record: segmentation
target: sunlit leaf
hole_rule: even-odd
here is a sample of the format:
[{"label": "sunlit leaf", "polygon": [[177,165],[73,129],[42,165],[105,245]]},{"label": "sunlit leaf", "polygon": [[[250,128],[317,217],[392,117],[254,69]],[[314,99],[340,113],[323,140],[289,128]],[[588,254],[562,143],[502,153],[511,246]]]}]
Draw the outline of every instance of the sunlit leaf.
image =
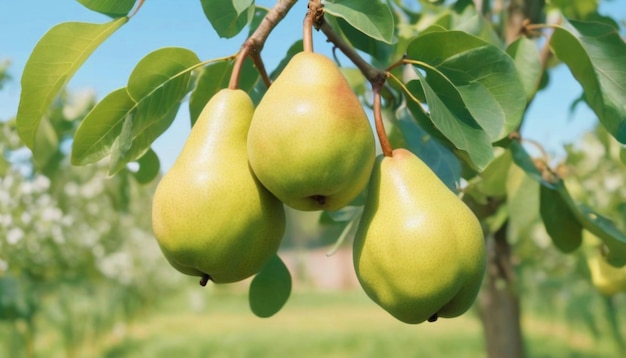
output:
[{"label": "sunlit leaf", "polygon": [[250,285],[249,294],[249,302],[252,312],[259,317],[266,318],[274,315],[282,308],[290,296],[292,284],[291,276],[284,262],[275,254],[272,258],[253,279]]},{"label": "sunlit leaf", "polygon": [[223,38],[230,38],[236,36],[253,19],[255,11],[254,0],[201,0],[202,7],[205,15],[219,36]]},{"label": "sunlit leaf", "polygon": [[21,93],[17,116],[18,133],[25,144],[32,150],[39,124],[50,106],[61,90],[97,47],[119,28],[129,20],[126,16],[104,24],[97,24],[74,22],[61,23],[53,27],[42,37],[33,50],[25,66],[21,81]]},{"label": "sunlit leaf", "polygon": [[[121,170],[125,168],[126,164],[143,156],[150,148],[152,144],[161,134],[167,130],[175,118],[181,103],[177,103],[174,107],[170,108],[170,111],[161,116],[158,121],[151,121],[149,125],[145,127],[139,132],[134,131],[136,116],[130,116],[126,117],[120,134],[117,138],[113,145],[111,153],[111,160],[109,168],[109,175],[114,175]],[[136,111],[137,115],[143,112],[143,103],[139,103]],[[129,129],[125,132],[125,126]]]},{"label": "sunlit leaf", "polygon": [[[431,31],[418,37],[410,43],[407,49],[407,59],[417,62],[413,64],[427,72],[426,79],[436,94],[451,92],[451,86],[460,97],[460,101],[455,95],[441,103],[446,106],[464,110],[470,115],[471,121],[475,121],[489,136],[492,142],[503,138],[518,127],[526,106],[524,88],[512,59],[500,48],[464,32],[458,31]],[[456,141],[450,138],[456,146]]]},{"label": "sunlit leaf", "polygon": [[138,183],[144,184],[148,183],[155,179],[159,173],[160,167],[160,162],[158,157],[156,153],[151,149],[150,149],[140,158],[136,161],[139,165],[139,169],[135,172],[133,174]]},{"label": "sunlit leaf", "polygon": [[556,27],[550,41],[550,45],[556,56],[561,60],[566,63],[575,78],[582,86],[585,93],[585,99],[606,129],[621,143],[626,143],[626,69],[624,65],[626,61],[626,44],[616,29],[609,25],[594,22],[564,21],[561,27]]},{"label": "sunlit leaf", "polygon": [[527,100],[531,99],[537,91],[542,75],[542,69],[539,51],[534,41],[522,36],[508,46],[507,52],[513,59],[522,83],[523,85]]},{"label": "sunlit leaf", "polygon": [[540,188],[540,213],[546,230],[551,238],[554,245],[561,251],[565,253],[570,253],[577,249],[582,244],[582,226],[570,209],[566,202],[563,198],[560,191],[542,185]]},{"label": "sunlit leaf", "polygon": [[355,28],[367,35],[377,40],[389,43],[393,43],[394,19],[390,7],[387,3],[379,0],[329,0],[324,2],[324,12],[330,15],[342,18]]},{"label": "sunlit leaf", "polygon": [[491,197],[502,197],[506,196],[506,184],[508,180],[508,175],[509,169],[512,163],[512,156],[510,151],[505,150],[495,157],[471,184],[471,187],[479,191],[483,195]]},{"label": "sunlit leaf", "polygon": [[406,148],[410,150],[426,163],[448,187],[451,191],[456,191],[461,174],[461,167],[459,161],[450,150],[440,143],[421,128],[406,107],[401,107],[396,112],[396,122],[404,138],[406,144]]},{"label": "sunlit leaf", "polygon": [[530,234],[531,229],[539,216],[539,184],[517,165],[510,165],[507,177],[507,184],[506,205],[508,213],[509,221],[507,229],[509,236],[513,242]]},{"label": "sunlit leaf", "polygon": [[[429,71],[429,81],[419,72],[417,72],[427,100],[430,117],[435,127],[444,135],[459,149],[467,153],[472,163],[479,171],[483,169],[493,157],[493,151],[490,138],[480,126],[472,118],[468,113],[462,101],[459,101],[460,95],[452,84],[447,81],[447,79],[435,71]],[[431,83],[436,83],[437,90],[431,87]]]},{"label": "sunlit leaf", "polygon": [[33,150],[33,157],[38,168],[43,168],[57,152],[59,143],[59,138],[53,126],[48,119],[44,117],[41,121],[36,134]]},{"label": "sunlit leaf", "polygon": [[71,160],[73,165],[83,165],[95,162],[103,158],[108,155],[115,140],[120,133],[125,117],[131,114],[136,104],[129,96],[126,88],[121,88],[111,93],[101,100],[87,115],[80,125],[75,134],[72,146]]},{"label": "sunlit leaf", "polygon": [[132,9],[136,1],[137,0],[76,0],[80,3],[91,10],[107,15],[114,18],[128,15],[128,14]]}]

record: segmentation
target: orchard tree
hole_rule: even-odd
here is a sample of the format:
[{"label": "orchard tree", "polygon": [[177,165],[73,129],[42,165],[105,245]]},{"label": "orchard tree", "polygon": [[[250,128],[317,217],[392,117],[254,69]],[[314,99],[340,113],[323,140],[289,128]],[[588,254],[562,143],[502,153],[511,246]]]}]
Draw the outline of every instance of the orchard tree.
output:
[{"label": "orchard tree", "polygon": [[[215,58],[201,59],[189,49],[175,47],[156,49],[138,62],[125,87],[106,95],[87,115],[73,137],[71,158],[74,165],[87,165],[108,158],[108,173],[115,176],[136,161],[145,180],[157,177],[158,159],[150,145],[169,127],[186,98],[194,125],[189,141],[173,169],[180,173],[167,184],[165,199],[155,200],[154,231],[166,257],[177,270],[201,277],[201,284],[227,282],[257,273],[250,286],[250,305],[258,316],[271,316],[281,308],[290,294],[290,275],[274,250],[248,250],[240,256],[230,253],[245,240],[270,240],[274,249],[285,219],[276,200],[302,210],[327,210],[330,216],[349,223],[337,243],[354,236],[355,268],[367,295],[396,317],[411,323],[458,315],[468,309],[486,272],[478,304],[489,356],[519,357],[524,354],[515,270],[511,256],[511,235],[528,238],[519,225],[528,214],[539,216],[554,246],[565,255],[575,253],[582,244],[584,231],[597,238],[602,261],[617,268],[626,265],[626,234],[580,197],[571,196],[561,171],[547,158],[530,156],[543,146],[520,135],[529,106],[550,80],[550,70],[563,63],[583,89],[579,102],[592,110],[607,134],[623,145],[626,141],[626,47],[617,20],[599,14],[597,1],[494,0],[420,1],[344,0],[310,0],[307,7],[292,0],[279,0],[270,10],[256,6],[253,0],[200,0],[207,18],[219,36],[230,38],[248,28],[248,37],[237,54],[215,53]],[[113,18],[104,24],[69,22],[52,27],[35,47],[24,70],[17,122],[18,133],[42,168],[51,159],[46,149],[58,139],[50,129],[49,108],[63,87],[97,47],[141,10],[144,1],[128,0],[111,2],[78,0],[88,8]],[[268,74],[262,58],[265,41],[271,41],[274,27],[288,14],[303,17],[302,40],[294,44],[277,67]],[[311,37],[324,36],[336,50],[336,64],[315,56]],[[373,113],[375,134],[364,132],[362,106]],[[382,152],[374,163],[372,135],[377,137]],[[539,204],[529,214],[523,200],[534,197]],[[212,188],[221,185],[234,195],[217,196]],[[532,193],[523,190],[530,179],[540,188]],[[228,164],[214,160],[220,154],[229,155]],[[217,178],[221,169],[236,176]],[[239,204],[244,196],[251,199],[249,207]],[[185,239],[172,236],[182,228]],[[249,161],[251,170],[239,169]],[[252,235],[258,227],[265,235]],[[478,221],[483,233],[475,234]],[[210,225],[199,218],[210,216]],[[336,73],[340,61],[342,76]],[[354,106],[355,94],[361,105]]]},{"label": "orchard tree", "polygon": [[81,356],[80,349],[86,346],[96,348],[100,338],[113,330],[115,324],[128,321],[151,306],[172,283],[158,249],[149,250],[144,247],[153,241],[149,218],[145,214],[145,207],[150,205],[153,187],[144,183],[141,176],[126,169],[113,178],[106,178],[107,166],[103,161],[83,168],[69,164],[69,152],[63,143],[74,136],[76,128],[94,104],[93,94],[87,91],[82,95],[61,94],[52,105],[47,115],[49,134],[58,138],[46,148],[45,164],[35,163],[18,136],[15,119],[0,122],[0,275],[0,349],[7,356],[37,356],[36,346],[41,332],[39,326],[54,326],[68,357]]}]

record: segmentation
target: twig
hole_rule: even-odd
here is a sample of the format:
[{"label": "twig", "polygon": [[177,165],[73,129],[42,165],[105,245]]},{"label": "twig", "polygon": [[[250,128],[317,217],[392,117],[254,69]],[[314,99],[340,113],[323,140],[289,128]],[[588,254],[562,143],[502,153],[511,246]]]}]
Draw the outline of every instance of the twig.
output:
[{"label": "twig", "polygon": [[282,20],[298,0],[279,0],[268,12],[263,19],[261,23],[254,32],[243,44],[233,69],[229,83],[229,88],[238,88],[238,82],[242,64],[246,56],[251,56],[265,83],[269,85],[270,81],[265,70],[260,54],[267,38],[276,25]]}]

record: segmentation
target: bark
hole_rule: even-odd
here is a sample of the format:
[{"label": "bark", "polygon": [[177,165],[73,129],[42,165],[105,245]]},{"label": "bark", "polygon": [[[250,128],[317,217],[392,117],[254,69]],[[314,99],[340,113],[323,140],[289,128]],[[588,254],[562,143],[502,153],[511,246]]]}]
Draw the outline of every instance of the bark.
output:
[{"label": "bark", "polygon": [[516,283],[514,268],[512,263],[510,246],[507,240],[506,224],[499,231],[487,238],[488,263],[484,285],[478,300],[478,307],[481,320],[483,326],[487,356],[491,358],[501,357],[516,358],[524,356],[524,349],[520,318],[520,303]]}]

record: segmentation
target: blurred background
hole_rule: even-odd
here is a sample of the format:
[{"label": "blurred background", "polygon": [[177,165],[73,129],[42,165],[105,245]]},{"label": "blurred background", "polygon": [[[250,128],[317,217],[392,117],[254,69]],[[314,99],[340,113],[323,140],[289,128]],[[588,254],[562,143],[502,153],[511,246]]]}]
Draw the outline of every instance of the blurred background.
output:
[{"label": "blurred background", "polygon": [[[228,285],[198,285],[197,278],[182,275],[166,264],[149,227],[151,199],[157,181],[145,184],[131,169],[107,178],[107,163],[75,168],[68,161],[71,138],[81,120],[103,94],[123,85],[134,64],[149,51],[161,46],[175,44],[195,49],[204,57],[219,47],[221,55],[235,53],[243,39],[229,40],[230,50],[219,46],[227,42],[215,38],[196,3],[195,21],[186,21],[188,1],[176,5],[180,16],[160,17],[171,31],[163,31],[154,19],[165,14],[167,2],[155,0],[155,6],[146,5],[145,13],[124,31],[139,33],[135,36],[118,34],[117,39],[97,52],[51,109],[50,120],[60,139],[45,167],[37,167],[16,134],[14,122],[22,68],[37,39],[54,23],[77,19],[100,22],[106,18],[90,13],[74,1],[40,2],[33,0],[0,4],[0,151],[0,295],[0,357],[261,357],[268,356],[331,357],[485,357],[485,343],[481,319],[489,319],[489,314],[475,309],[458,318],[413,326],[400,323],[373,303],[359,287],[353,272],[349,237],[338,249],[332,246],[348,224],[339,216],[288,211],[288,229],[279,254],[289,267],[295,285],[290,299],[278,315],[264,320],[251,314],[247,298],[249,281]],[[623,357],[626,301],[625,294],[603,295],[592,285],[587,256],[580,252],[567,256],[554,249],[538,216],[521,215],[511,224],[510,233],[526,354],[533,357]],[[626,193],[624,166],[619,157],[619,145],[589,119],[590,114],[582,108],[573,120],[568,106],[576,98],[563,98],[558,118],[576,128],[568,136],[551,141],[550,152],[563,158],[559,168],[573,172],[568,183],[571,193],[612,219],[624,230]],[[176,156],[189,128],[185,118],[161,140],[158,150],[165,171]],[[297,32],[278,29],[274,46],[267,49],[269,68],[276,65],[289,45],[299,37]],[[539,187],[521,178],[517,206],[528,208],[538,205],[531,193]],[[301,17],[293,16],[280,27],[300,26]],[[330,51],[319,35],[321,51]],[[140,40],[152,34],[152,42]],[[538,110],[539,119],[549,113]],[[287,36],[283,45],[279,36]]]}]

